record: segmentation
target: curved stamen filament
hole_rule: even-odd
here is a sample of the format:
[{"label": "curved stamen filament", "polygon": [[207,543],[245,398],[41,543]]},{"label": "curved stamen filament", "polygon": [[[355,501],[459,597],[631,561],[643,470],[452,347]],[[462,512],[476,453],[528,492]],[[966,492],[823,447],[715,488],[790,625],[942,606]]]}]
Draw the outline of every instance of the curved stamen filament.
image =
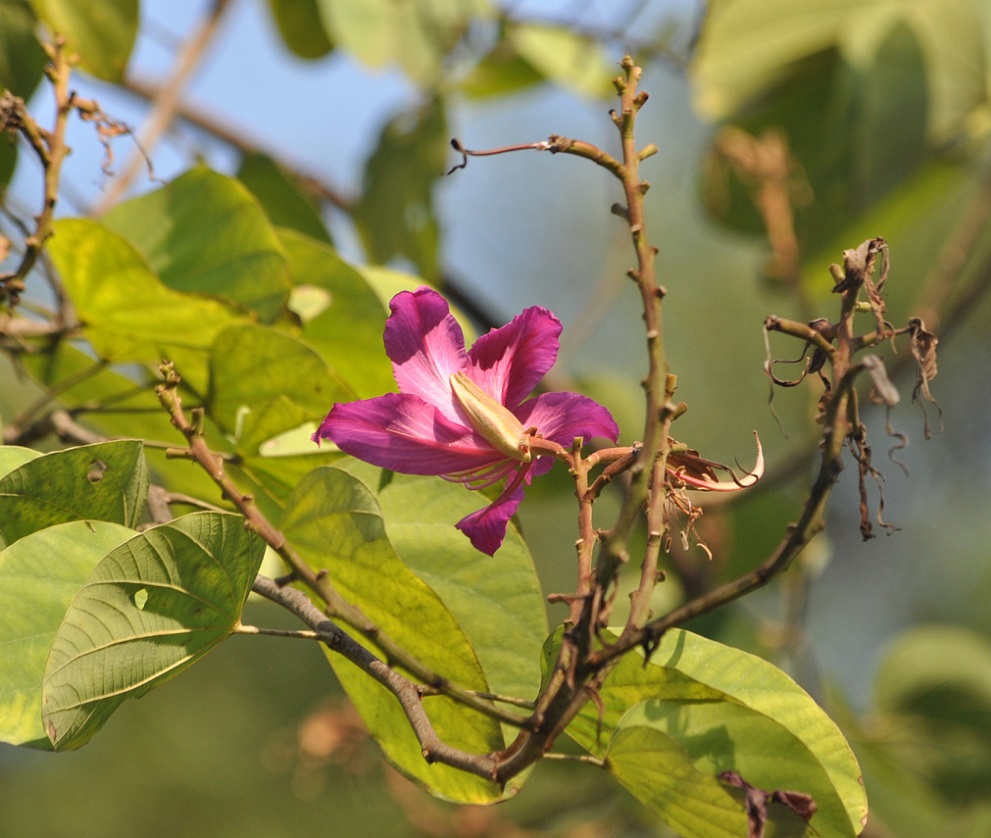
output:
[{"label": "curved stamen filament", "polygon": [[471,490],[479,490],[492,485],[507,475],[517,467],[518,463],[510,460],[502,460],[492,464],[476,469],[441,475],[443,479],[453,482],[461,483]]}]

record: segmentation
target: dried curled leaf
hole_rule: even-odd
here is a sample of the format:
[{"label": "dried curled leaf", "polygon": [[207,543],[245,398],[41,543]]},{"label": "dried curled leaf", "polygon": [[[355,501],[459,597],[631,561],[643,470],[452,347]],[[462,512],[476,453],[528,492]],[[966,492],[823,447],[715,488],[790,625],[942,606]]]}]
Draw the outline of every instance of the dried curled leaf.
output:
[{"label": "dried curled leaf", "polygon": [[[916,361],[918,368],[918,377],[912,395],[913,401],[917,401],[919,394],[924,400],[936,406],[940,419],[940,432],[942,429],[942,408],[932,395],[929,388],[929,382],[934,379],[938,371],[936,355],[936,350],[939,340],[935,334],[925,329],[924,321],[920,318],[910,318],[908,325],[911,338],[911,352]],[[922,409],[925,423],[925,435],[928,440],[932,434],[929,427],[928,418],[924,404],[919,402]]]},{"label": "dried curled leaf", "polygon": [[727,785],[743,789],[745,793],[745,802],[748,818],[748,838],[763,838],[768,817],[767,803],[771,802],[783,805],[792,811],[808,823],[817,809],[816,804],[811,796],[802,792],[781,790],[769,791],[755,787],[746,781],[737,771],[724,771],[718,775],[720,780]]}]

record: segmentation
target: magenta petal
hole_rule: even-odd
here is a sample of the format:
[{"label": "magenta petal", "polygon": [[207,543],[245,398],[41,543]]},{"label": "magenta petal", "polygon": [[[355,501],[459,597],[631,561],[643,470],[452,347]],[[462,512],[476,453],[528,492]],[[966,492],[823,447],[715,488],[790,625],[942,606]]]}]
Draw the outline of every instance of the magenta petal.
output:
[{"label": "magenta petal", "polygon": [[523,498],[524,490],[522,482],[512,481],[502,495],[491,504],[467,516],[456,524],[456,528],[468,536],[473,546],[479,551],[491,556],[499,549],[505,538],[509,520],[515,512]]},{"label": "magenta petal", "polygon": [[471,377],[501,403],[513,409],[528,396],[555,362],[559,347],[558,338],[561,332],[561,324],[549,310],[531,306],[505,325],[479,337],[468,352],[471,368]]},{"label": "magenta petal", "polygon": [[343,451],[371,464],[403,473],[425,475],[440,475],[481,468],[505,459],[470,428],[451,422],[432,406],[416,396],[393,393],[367,400],[335,405],[314,436],[315,440],[330,439]]},{"label": "magenta petal", "polygon": [[582,437],[586,442],[598,436],[616,442],[619,430],[609,411],[590,398],[570,392],[554,392],[542,394],[523,403],[514,412],[525,428],[535,427],[543,437],[564,446],[570,446],[575,437]]},{"label": "magenta petal", "polygon": [[450,312],[448,304],[438,293],[427,287],[422,287],[413,292],[400,292],[389,302],[392,312],[386,324],[384,338],[386,351],[393,364],[395,378],[401,392],[419,397],[439,410],[451,421],[457,421],[458,413],[455,407],[450,385],[450,374],[463,370],[468,364],[462,330]]}]

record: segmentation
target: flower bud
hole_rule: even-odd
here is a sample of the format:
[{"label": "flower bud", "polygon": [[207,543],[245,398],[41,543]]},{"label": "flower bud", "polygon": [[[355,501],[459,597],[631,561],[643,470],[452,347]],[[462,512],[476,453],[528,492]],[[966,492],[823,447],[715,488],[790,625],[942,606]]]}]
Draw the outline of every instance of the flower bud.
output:
[{"label": "flower bud", "polygon": [[526,431],[521,423],[509,410],[486,393],[470,378],[463,371],[451,374],[450,381],[455,398],[464,411],[472,427],[497,450],[510,458],[524,462],[530,462],[531,458]]}]

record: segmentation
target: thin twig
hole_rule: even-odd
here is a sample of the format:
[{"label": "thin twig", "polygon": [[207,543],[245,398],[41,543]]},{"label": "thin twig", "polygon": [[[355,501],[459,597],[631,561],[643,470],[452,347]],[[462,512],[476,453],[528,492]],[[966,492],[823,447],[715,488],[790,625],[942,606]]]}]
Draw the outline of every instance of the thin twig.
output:
[{"label": "thin twig", "polygon": [[132,155],[98,202],[92,209],[92,213],[97,216],[101,215],[120,199],[147,164],[148,157],[161,137],[176,116],[182,91],[199,65],[204,54],[216,34],[221,18],[230,0],[214,0],[197,30],[181,49],[171,76],[160,89],[142,130],[139,142],[140,150]]}]

